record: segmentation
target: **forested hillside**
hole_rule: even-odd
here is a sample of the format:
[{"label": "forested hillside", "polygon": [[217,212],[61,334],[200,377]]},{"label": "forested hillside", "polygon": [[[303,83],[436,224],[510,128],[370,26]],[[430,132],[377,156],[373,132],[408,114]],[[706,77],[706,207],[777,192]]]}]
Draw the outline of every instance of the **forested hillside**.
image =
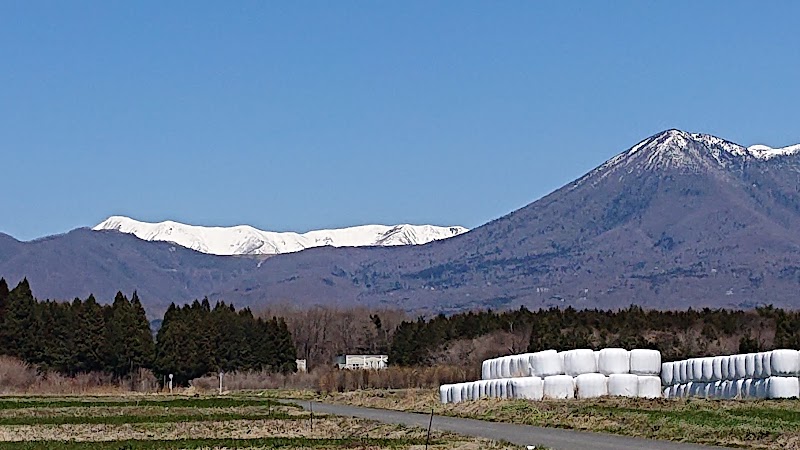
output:
[{"label": "forested hillside", "polygon": [[172,373],[178,383],[185,383],[193,378],[217,371],[256,370],[290,372],[295,370],[295,351],[291,336],[283,319],[256,319],[249,309],[237,310],[221,301],[212,308],[208,300],[179,307],[170,305],[155,341],[136,291],[129,299],[119,291],[110,305],[100,305],[92,294],[84,300],[76,298],[73,302],[36,301],[26,278],[10,291],[5,280],[0,278],[0,354],[17,357],[46,371],[55,371],[69,375],[101,371],[120,379],[141,369],[150,369],[160,378]]},{"label": "forested hillside", "polygon": [[390,350],[390,363],[409,366],[442,363],[479,364],[480,359],[511,353],[533,352],[547,349],[564,350],[579,348],[599,349],[609,347],[660,349],[665,361],[715,354],[745,353],[780,348],[800,348],[800,312],[764,307],[749,311],[710,309],[679,311],[646,310],[636,306],[625,309],[616,311],[561,309],[554,308],[530,311],[525,308],[503,312],[471,312],[450,316],[440,315],[428,320],[423,318],[402,322],[393,333]]}]

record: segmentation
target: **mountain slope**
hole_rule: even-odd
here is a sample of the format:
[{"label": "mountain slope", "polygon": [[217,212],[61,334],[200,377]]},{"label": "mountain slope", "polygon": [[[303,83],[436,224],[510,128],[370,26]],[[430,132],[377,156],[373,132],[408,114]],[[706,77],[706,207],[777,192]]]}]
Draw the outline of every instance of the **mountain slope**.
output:
[{"label": "mountain slope", "polygon": [[[257,279],[250,280],[250,297],[255,301],[260,292],[295,301],[313,301],[313,296],[350,299],[357,302],[398,304],[407,309],[450,311],[473,307],[529,306],[621,307],[632,303],[661,308],[700,306],[748,307],[762,303],[799,307],[795,293],[800,286],[800,236],[795,232],[800,222],[800,155],[790,152],[766,159],[746,148],[711,136],[670,130],[644,140],[578,180],[517,211],[457,237],[425,246],[356,253],[343,262],[329,252],[303,253],[265,262]],[[294,267],[294,279],[277,279],[273,274],[286,272]]]},{"label": "mountain slope", "polygon": [[467,232],[466,228],[457,226],[441,227],[426,225],[410,225],[406,224],[393,226],[377,225],[368,225],[329,230],[317,230],[304,233],[263,231],[249,226],[219,227],[193,226],[171,221],[156,223],[141,222],[122,216],[112,216],[94,227],[93,230],[112,230],[135,235],[144,240],[170,242],[205,253],[220,255],[271,255],[295,252],[309,248],[322,246],[345,247],[409,245],[420,245],[435,240],[443,239]]},{"label": "mountain slope", "polygon": [[39,296],[62,298],[121,289],[150,289],[142,299],[160,305],[171,300],[186,301],[206,294],[245,306],[284,301],[298,304],[385,305],[423,312],[449,312],[475,308],[574,306],[578,308],[616,308],[634,304],[665,309],[695,307],[750,307],[768,303],[784,307],[799,308],[800,262],[800,149],[747,148],[712,136],[670,130],[645,139],[574,182],[514,212],[464,234],[418,246],[351,248],[319,247],[257,261],[250,258],[211,256],[163,243],[149,243],[124,234],[83,230],[52,238],[50,244],[0,239],[0,264],[0,274],[13,282],[28,274]]}]

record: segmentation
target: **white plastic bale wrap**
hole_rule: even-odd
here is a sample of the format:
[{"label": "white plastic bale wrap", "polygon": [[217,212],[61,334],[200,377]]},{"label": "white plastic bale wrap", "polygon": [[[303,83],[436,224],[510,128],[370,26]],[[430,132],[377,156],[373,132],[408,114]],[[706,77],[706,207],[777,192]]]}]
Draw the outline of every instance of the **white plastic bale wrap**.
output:
[{"label": "white plastic bale wrap", "polygon": [[709,358],[701,358],[701,368],[702,374],[701,381],[706,382],[710,382],[714,381],[713,378],[713,358],[707,357]]},{"label": "white plastic bale wrap", "polygon": [[661,355],[660,351],[647,349],[634,349],[630,351],[630,373],[632,374],[644,376],[659,376],[662,372]]},{"label": "white plastic bale wrap", "polygon": [[541,377],[523,377],[521,378],[515,378],[510,380],[511,390],[514,399],[538,400],[542,400],[544,393],[544,383]]},{"label": "white plastic bale wrap", "polygon": [[712,381],[719,381],[724,379],[722,372],[722,367],[723,357],[717,356],[712,358]]},{"label": "white plastic bale wrap", "polygon": [[442,404],[446,404],[450,401],[448,400],[449,396],[449,385],[441,385],[439,389],[440,397],[440,401]]},{"label": "white plastic bale wrap", "polygon": [[450,385],[449,388],[450,393],[449,396],[451,400],[452,403],[460,403],[462,400],[461,394],[461,390],[460,386],[456,385]]},{"label": "white plastic bale wrap", "polygon": [[488,393],[488,389],[489,383],[492,381],[488,380],[482,380],[478,382],[477,381],[478,386],[479,396],[479,398],[484,398],[489,396]]},{"label": "white plastic bale wrap", "polygon": [[723,381],[718,380],[713,382],[713,388],[710,392],[710,397],[718,399],[726,398],[724,396],[724,381]]},{"label": "white plastic bale wrap", "polygon": [[702,358],[695,358],[690,360],[691,373],[689,381],[696,382],[703,382],[703,362]]},{"label": "white plastic bale wrap", "polygon": [[756,354],[752,353],[744,354],[745,360],[745,378],[751,378],[751,379],[756,377]]},{"label": "white plastic bale wrap", "polygon": [[608,392],[611,396],[634,397],[638,397],[638,376],[630,374],[611,374],[608,379]]},{"label": "white plastic bale wrap", "polygon": [[774,376],[767,379],[767,398],[771,399],[794,398],[800,398],[800,380],[796,377],[778,377]]},{"label": "white plastic bale wrap", "polygon": [[740,391],[740,397],[744,399],[753,398],[754,392],[753,379],[749,378],[746,378],[742,380]]},{"label": "white plastic bale wrap", "polygon": [[500,365],[499,378],[509,378],[511,375],[511,362],[512,358],[508,356],[505,356],[500,359]]},{"label": "white plastic bale wrap", "polygon": [[532,373],[533,376],[544,377],[555,375],[560,375],[564,374],[563,359],[556,350],[547,350],[539,352],[530,355],[529,359]]},{"label": "white plastic bale wrap", "polygon": [[482,362],[481,371],[481,378],[482,380],[486,380],[491,379],[490,362],[490,360],[485,360]]},{"label": "white plastic bale wrap", "polygon": [[481,398],[480,391],[481,383],[482,382],[477,381],[469,383],[470,391],[470,399],[473,400],[477,400]]},{"label": "white plastic bale wrap", "polygon": [[731,359],[727,356],[720,356],[721,362],[721,379],[724,380],[729,380],[731,379],[729,373],[729,359]]},{"label": "white plastic bale wrap", "polygon": [[512,373],[512,378],[532,376],[530,361],[530,356],[533,354],[527,353],[524,354],[516,355],[516,371]]},{"label": "white plastic bale wrap", "polygon": [[669,386],[673,385],[674,375],[674,364],[671,362],[662,363],[662,368],[660,376],[661,382],[663,386]]},{"label": "white plastic bale wrap", "polygon": [[607,376],[614,374],[629,374],[631,370],[630,357],[630,352],[624,349],[618,348],[606,348],[599,351],[596,362],[597,364],[597,371]]},{"label": "white plastic bale wrap", "polygon": [[780,349],[771,352],[770,362],[771,370],[771,376],[782,376],[780,377],[796,376],[800,375],[800,350]]},{"label": "white plastic bale wrap", "polygon": [[574,379],[575,389],[575,396],[580,399],[594,398],[601,397],[608,395],[608,379],[604,375],[597,373],[587,373],[579,375]]},{"label": "white plastic bale wrap", "polygon": [[735,374],[735,378],[736,380],[748,378],[746,370],[746,355],[732,355],[732,358],[734,358]]},{"label": "white plastic bale wrap", "polygon": [[673,384],[672,386],[668,386],[664,387],[662,393],[664,398],[673,398],[675,386]]},{"label": "white plastic bale wrap", "polygon": [[556,375],[552,376],[544,377],[543,394],[544,398],[551,399],[570,399],[574,398],[575,392],[573,377],[566,375]]},{"label": "white plastic bale wrap", "polygon": [[683,368],[682,363],[685,361],[677,361],[672,363],[673,373],[673,384],[681,384],[685,382],[683,378]]},{"label": "white plastic bale wrap", "polygon": [[564,352],[564,371],[566,375],[573,377],[586,373],[597,373],[597,366],[593,351],[589,349],[577,349]]},{"label": "white plastic bale wrap", "polygon": [[657,376],[647,375],[642,376],[638,376],[638,396],[642,398],[658,398],[662,397],[661,382],[661,378]]},{"label": "white plastic bale wrap", "polygon": [[764,378],[763,357],[763,353],[754,353],[754,378],[760,378],[758,379]]},{"label": "white plastic bale wrap", "polygon": [[761,352],[762,366],[762,374],[761,378],[769,378],[772,376],[771,367],[771,362],[772,352]]},{"label": "white plastic bale wrap", "polygon": [[768,384],[769,384],[767,379],[754,379],[754,384],[755,398],[764,399],[768,398]]}]

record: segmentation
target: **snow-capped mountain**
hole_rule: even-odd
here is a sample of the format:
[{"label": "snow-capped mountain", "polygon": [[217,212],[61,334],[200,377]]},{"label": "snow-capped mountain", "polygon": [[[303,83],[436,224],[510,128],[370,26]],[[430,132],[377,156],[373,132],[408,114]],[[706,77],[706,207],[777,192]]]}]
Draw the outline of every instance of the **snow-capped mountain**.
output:
[{"label": "snow-capped mountain", "polygon": [[220,255],[271,255],[295,252],[309,248],[323,246],[344,247],[418,245],[459,235],[470,230],[460,226],[443,227],[428,225],[365,225],[338,229],[310,231],[306,233],[263,231],[247,225],[228,227],[209,227],[189,225],[172,221],[156,223],[141,222],[124,216],[112,216],[94,227],[95,231],[112,230],[135,235],[144,240],[170,242],[205,253]]}]

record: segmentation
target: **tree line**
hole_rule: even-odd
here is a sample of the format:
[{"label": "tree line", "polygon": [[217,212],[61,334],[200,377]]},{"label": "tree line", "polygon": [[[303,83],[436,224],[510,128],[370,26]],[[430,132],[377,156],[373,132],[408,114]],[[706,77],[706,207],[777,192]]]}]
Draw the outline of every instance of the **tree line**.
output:
[{"label": "tree line", "polygon": [[177,382],[183,384],[196,377],[217,371],[258,370],[290,372],[295,370],[295,351],[291,336],[284,320],[255,318],[249,309],[237,310],[221,301],[212,308],[207,299],[180,308],[172,304],[167,311],[155,341],[141,301],[135,291],[129,299],[119,291],[111,304],[102,305],[91,295],[84,300],[77,298],[71,302],[37,301],[26,278],[11,291],[4,279],[0,278],[0,354],[13,356],[35,365],[43,371],[55,371],[69,375],[92,372],[105,372],[121,379],[141,369],[151,369],[159,378],[173,373]]},{"label": "tree line", "polygon": [[[715,354],[745,353],[780,348],[800,348],[800,312],[783,310],[768,306],[749,311],[704,308],[700,310],[670,311],[646,310],[636,305],[622,310],[584,310],[551,308],[531,311],[523,307],[518,310],[499,312],[491,311],[469,312],[447,316],[443,315],[402,322],[394,332],[389,352],[390,364],[411,366],[435,363],[441,360],[448,350],[458,349],[461,353],[452,359],[495,356],[512,352],[532,352],[549,349],[564,350],[579,348],[599,349],[609,347],[636,348],[648,348],[660,350],[665,361]],[[524,336],[523,345],[514,345],[514,336]],[[511,336],[504,340],[488,339],[499,334]],[[498,348],[497,342],[503,341],[507,347]],[[486,345],[496,347],[487,350]]]}]

